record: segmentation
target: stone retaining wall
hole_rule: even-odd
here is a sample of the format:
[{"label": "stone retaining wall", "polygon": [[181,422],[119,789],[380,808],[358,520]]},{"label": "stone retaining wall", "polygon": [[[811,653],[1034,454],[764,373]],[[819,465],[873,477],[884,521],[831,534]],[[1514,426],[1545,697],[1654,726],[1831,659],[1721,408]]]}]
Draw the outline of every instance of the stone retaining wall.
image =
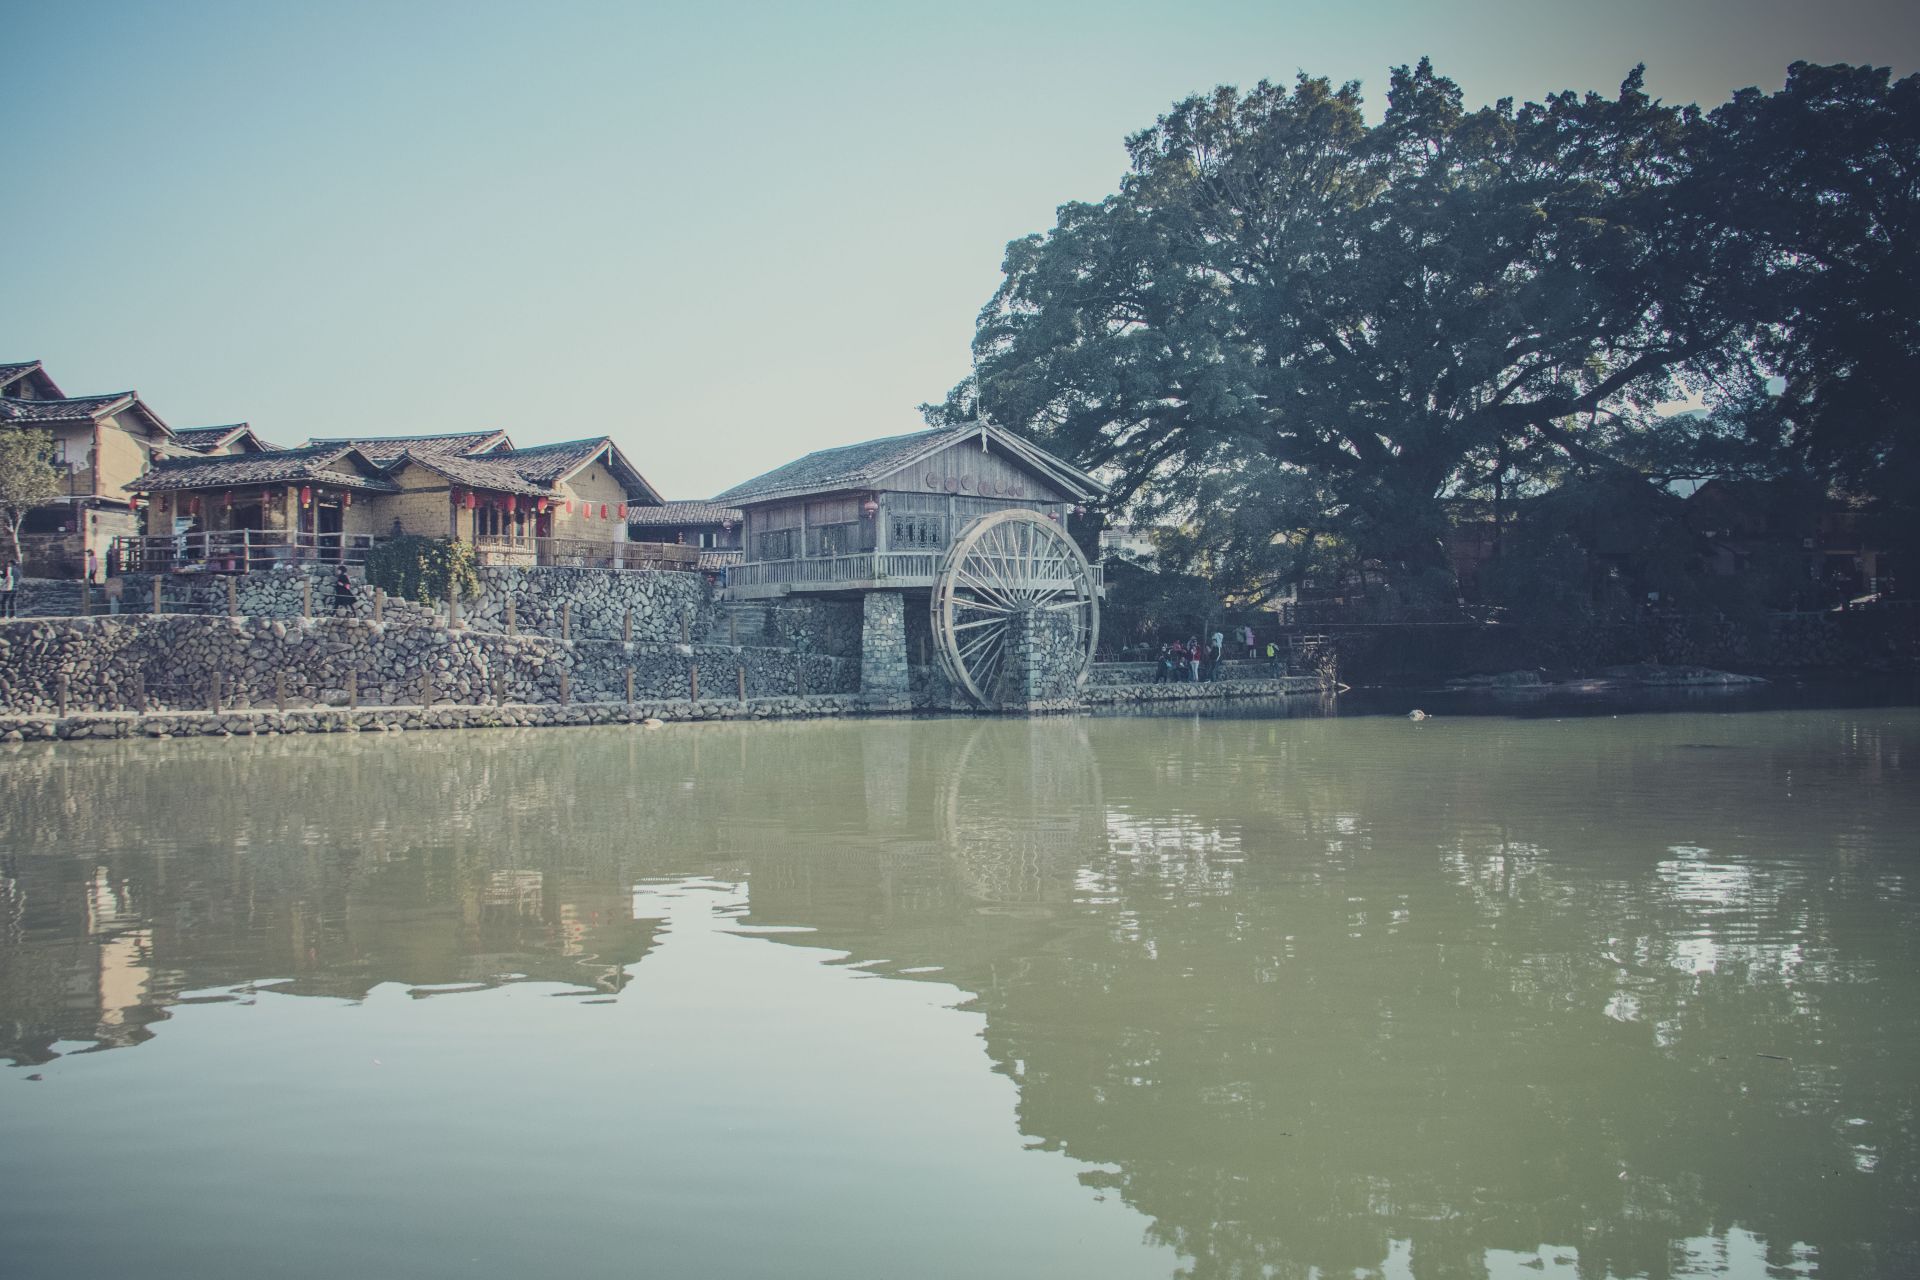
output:
[{"label": "stone retaining wall", "polygon": [[0,622],[0,711],[43,713],[56,709],[63,677],[69,709],[133,709],[144,693],[145,706],[208,706],[217,673],[223,706],[274,706],[278,676],[292,705],[344,705],[352,671],[360,702],[413,704],[422,700],[425,680],[437,702],[487,702],[502,693],[508,702],[558,702],[564,694],[577,701],[625,698],[627,672],[633,672],[636,699],[686,698],[697,666],[703,693],[737,697],[743,677],[748,697],[851,693],[859,687],[856,661],[766,648],[557,639],[342,617],[292,620],[173,615]]},{"label": "stone retaining wall", "polygon": [[750,700],[746,703],[716,699],[668,702],[471,705],[426,707],[410,706],[209,712],[83,713],[66,716],[0,716],[0,742],[92,739],[253,736],[296,733],[385,732],[415,730],[574,726],[704,721],[811,718],[906,710],[904,706],[878,707],[849,694]]}]

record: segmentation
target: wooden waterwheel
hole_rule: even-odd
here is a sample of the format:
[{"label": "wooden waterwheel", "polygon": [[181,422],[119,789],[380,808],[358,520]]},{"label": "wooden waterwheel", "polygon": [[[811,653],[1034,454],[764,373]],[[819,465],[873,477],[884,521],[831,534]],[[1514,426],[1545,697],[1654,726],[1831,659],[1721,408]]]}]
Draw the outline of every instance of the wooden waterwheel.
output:
[{"label": "wooden waterwheel", "polygon": [[1017,628],[1043,622],[1065,657],[1064,666],[1074,688],[1084,681],[1098,640],[1099,606],[1092,570],[1076,543],[1057,522],[1017,507],[980,516],[963,529],[942,558],[931,595],[932,633],[943,670],[951,682],[984,708],[995,708],[1003,702],[1001,682],[1007,671],[1011,637]]}]

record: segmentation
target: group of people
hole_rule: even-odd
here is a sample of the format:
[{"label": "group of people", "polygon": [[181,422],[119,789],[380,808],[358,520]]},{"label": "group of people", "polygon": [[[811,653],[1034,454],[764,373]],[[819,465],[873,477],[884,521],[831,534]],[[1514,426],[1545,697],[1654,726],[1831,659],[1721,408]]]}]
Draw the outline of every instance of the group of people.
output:
[{"label": "group of people", "polygon": [[[1216,630],[1203,642],[1200,637],[1192,637],[1184,641],[1176,639],[1162,646],[1155,682],[1203,682],[1219,679],[1221,662],[1226,658],[1228,648],[1225,633]],[[1262,646],[1250,625],[1235,628],[1235,640],[1244,650],[1247,659],[1260,659],[1263,655],[1270,665],[1278,665],[1282,650],[1277,641],[1269,640]]]}]

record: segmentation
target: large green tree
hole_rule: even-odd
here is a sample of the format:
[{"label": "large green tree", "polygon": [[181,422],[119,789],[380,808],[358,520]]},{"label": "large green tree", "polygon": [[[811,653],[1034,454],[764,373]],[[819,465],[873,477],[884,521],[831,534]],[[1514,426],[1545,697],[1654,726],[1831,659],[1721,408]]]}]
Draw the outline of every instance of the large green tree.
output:
[{"label": "large green tree", "polygon": [[1759,127],[1649,99],[1636,69],[1613,97],[1565,92],[1542,103],[1465,109],[1459,89],[1425,63],[1394,70],[1382,120],[1367,122],[1358,87],[1312,78],[1188,99],[1127,143],[1131,164],[1116,193],[1097,203],[1064,205],[1053,230],[1009,245],[1003,284],[979,317],[975,375],[930,413],[953,420],[983,411],[1116,478],[1114,502],[1184,526],[1222,585],[1254,598],[1294,578],[1331,542],[1408,578],[1443,577],[1444,499],[1479,486],[1547,488],[1570,475],[1628,471],[1654,482],[1729,460],[1750,464],[1763,434],[1730,414],[1673,418],[1665,409],[1691,396],[1716,404],[1764,404],[1792,310],[1776,282],[1782,251],[1729,211],[1741,165],[1730,157]]}]

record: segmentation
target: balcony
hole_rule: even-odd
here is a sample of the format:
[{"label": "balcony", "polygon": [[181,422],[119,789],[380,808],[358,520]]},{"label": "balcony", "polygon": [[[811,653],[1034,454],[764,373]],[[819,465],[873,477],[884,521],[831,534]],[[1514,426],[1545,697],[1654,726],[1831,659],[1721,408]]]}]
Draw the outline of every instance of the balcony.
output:
[{"label": "balcony", "polygon": [[[930,588],[934,582],[942,554],[937,552],[863,552],[836,556],[741,563],[726,570],[726,595],[733,600],[765,599],[784,595],[852,591]],[[1103,590],[1102,565],[1090,565],[1096,590]]]}]

